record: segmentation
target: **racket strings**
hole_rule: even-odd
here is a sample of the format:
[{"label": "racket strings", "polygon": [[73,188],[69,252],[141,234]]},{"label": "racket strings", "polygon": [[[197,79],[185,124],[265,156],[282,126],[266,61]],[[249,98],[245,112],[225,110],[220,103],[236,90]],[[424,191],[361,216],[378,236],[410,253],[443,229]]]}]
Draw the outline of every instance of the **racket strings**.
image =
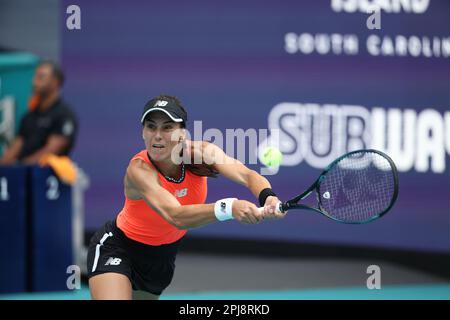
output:
[{"label": "racket strings", "polygon": [[342,159],[329,170],[319,188],[321,209],[327,212],[331,217],[344,222],[353,223],[359,223],[371,220],[380,214],[389,207],[393,197],[395,186],[393,170],[389,161],[380,154],[372,152],[361,152],[352,154]]}]

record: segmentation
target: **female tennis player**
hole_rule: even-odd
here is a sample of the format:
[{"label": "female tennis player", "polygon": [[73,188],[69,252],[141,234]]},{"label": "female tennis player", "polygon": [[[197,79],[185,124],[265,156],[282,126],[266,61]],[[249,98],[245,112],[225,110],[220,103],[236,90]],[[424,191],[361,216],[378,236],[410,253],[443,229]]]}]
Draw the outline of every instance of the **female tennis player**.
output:
[{"label": "female tennis player", "polygon": [[[130,160],[124,179],[125,205],[115,220],[107,222],[91,239],[88,254],[88,272],[90,292],[93,299],[156,299],[170,283],[174,273],[177,250],[181,240],[189,229],[203,226],[219,221],[234,219],[245,224],[256,224],[267,218],[281,218],[286,215],[275,209],[279,201],[266,179],[237,160],[227,156],[220,148],[211,143],[187,141],[185,128],[188,115],[181,103],[176,97],[163,95],[152,99],[145,105],[141,120],[143,127],[142,133],[146,148],[137,154]],[[207,177],[215,177],[219,174],[248,188],[265,208],[261,211],[251,202],[234,198],[221,199],[214,203],[204,204],[207,193]],[[201,164],[178,161],[174,155],[181,155],[186,159],[201,159]],[[173,138],[177,131],[178,139]]]}]

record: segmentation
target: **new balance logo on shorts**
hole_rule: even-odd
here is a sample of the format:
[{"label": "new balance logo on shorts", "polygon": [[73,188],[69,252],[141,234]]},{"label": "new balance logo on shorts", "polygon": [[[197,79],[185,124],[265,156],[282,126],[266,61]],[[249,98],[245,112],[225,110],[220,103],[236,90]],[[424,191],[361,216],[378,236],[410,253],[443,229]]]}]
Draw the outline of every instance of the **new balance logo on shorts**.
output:
[{"label": "new balance logo on shorts", "polygon": [[116,258],[110,257],[105,264],[105,266],[112,265],[116,266],[120,264],[122,260],[120,258]]}]

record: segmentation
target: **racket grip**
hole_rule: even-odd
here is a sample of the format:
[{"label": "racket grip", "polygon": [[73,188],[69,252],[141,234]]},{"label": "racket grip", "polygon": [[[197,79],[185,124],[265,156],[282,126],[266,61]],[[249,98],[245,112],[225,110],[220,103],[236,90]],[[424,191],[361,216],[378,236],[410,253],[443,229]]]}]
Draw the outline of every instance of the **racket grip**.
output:
[{"label": "racket grip", "polygon": [[[277,212],[283,212],[282,209],[282,203],[281,201],[277,203]],[[259,207],[258,210],[262,213],[264,211],[264,207]]]}]

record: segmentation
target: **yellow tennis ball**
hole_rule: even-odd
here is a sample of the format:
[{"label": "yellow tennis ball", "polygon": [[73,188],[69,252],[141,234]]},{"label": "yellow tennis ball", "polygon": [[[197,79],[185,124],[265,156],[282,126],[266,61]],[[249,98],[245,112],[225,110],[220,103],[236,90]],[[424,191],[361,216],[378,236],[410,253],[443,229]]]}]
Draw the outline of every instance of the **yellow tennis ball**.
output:
[{"label": "yellow tennis ball", "polygon": [[283,157],[283,155],[279,149],[274,147],[268,147],[263,150],[261,157],[261,162],[265,165],[269,167],[277,167],[281,165]]}]

